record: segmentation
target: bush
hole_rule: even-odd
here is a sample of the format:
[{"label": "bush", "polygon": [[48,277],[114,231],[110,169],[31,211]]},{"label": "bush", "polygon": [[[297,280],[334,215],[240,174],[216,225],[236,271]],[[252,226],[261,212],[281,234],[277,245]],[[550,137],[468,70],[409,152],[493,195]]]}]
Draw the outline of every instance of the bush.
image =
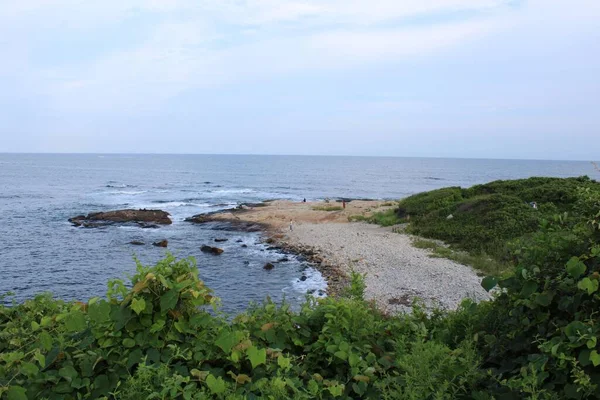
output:
[{"label": "bush", "polygon": [[362,277],[356,273],[350,298],[309,300],[298,313],[292,312],[287,305],[277,306],[269,301],[231,319],[212,310],[218,302],[200,280],[193,259],[177,260],[170,256],[153,267],[138,266],[129,290],[120,280],[110,281],[107,299],[94,298],[87,303],[66,303],[44,295],[9,308],[0,306],[0,397],[9,399],[46,398],[140,399],[153,398],[177,399],[316,398],[468,398],[469,388],[482,376],[478,368],[479,358],[467,342],[452,346],[441,343],[429,343],[427,330],[420,316],[386,317],[361,298],[364,288]]},{"label": "bush", "polygon": [[[581,221],[584,214],[577,206],[580,196],[580,190],[587,190],[591,193],[600,193],[600,184],[586,177],[576,178],[535,178],[507,181],[497,181],[467,189],[452,187],[414,195],[401,201],[397,212],[400,217],[410,216],[410,231],[415,234],[429,238],[442,240],[456,248],[476,253],[487,253],[503,264],[511,258],[509,242],[523,241],[535,233],[543,222],[554,218],[554,215],[568,213],[569,224],[564,227],[565,235],[570,235],[569,230],[577,223]],[[529,202],[536,202],[538,207],[535,209],[529,206]]]}]

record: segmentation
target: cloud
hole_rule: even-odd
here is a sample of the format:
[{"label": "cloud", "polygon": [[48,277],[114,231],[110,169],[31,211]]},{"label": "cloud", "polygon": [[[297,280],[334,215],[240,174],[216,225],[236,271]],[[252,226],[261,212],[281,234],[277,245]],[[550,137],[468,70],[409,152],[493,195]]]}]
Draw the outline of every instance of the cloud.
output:
[{"label": "cloud", "polygon": [[[262,0],[149,1],[145,0],[86,2],[75,0],[22,0],[0,10],[0,25],[5,22],[5,30],[12,28],[24,34],[26,39],[17,53],[13,41],[3,48],[9,50],[13,64],[3,67],[5,75],[16,77],[26,75],[24,85],[34,81],[40,92],[49,97],[49,107],[54,110],[96,112],[140,111],[145,112],[159,108],[167,100],[186,90],[258,79],[298,72],[354,68],[375,63],[423,55],[456,45],[470,38],[479,37],[497,27],[488,13],[492,10],[507,12],[507,0],[413,0],[409,1],[385,0],[332,0],[328,1]],[[67,63],[39,67],[31,58],[39,49],[38,41],[43,40],[45,53],[49,51],[48,46],[60,49],[66,36],[89,35],[139,21],[140,18],[153,20],[140,43],[129,43],[126,35],[118,37],[113,50],[94,51],[86,48],[87,58]],[[462,11],[485,12],[479,18],[417,25],[403,24],[411,17],[429,15],[439,19],[441,15]],[[105,43],[95,43],[91,38],[89,46],[107,47]]]}]

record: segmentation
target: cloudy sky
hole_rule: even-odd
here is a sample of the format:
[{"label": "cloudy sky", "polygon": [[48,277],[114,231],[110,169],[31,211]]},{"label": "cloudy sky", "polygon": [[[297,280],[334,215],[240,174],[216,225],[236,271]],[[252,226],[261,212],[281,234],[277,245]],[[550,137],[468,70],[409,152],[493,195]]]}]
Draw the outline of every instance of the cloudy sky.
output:
[{"label": "cloudy sky", "polygon": [[145,153],[313,154],[598,160],[600,137],[600,0],[325,0],[0,0],[0,152],[112,152]]}]

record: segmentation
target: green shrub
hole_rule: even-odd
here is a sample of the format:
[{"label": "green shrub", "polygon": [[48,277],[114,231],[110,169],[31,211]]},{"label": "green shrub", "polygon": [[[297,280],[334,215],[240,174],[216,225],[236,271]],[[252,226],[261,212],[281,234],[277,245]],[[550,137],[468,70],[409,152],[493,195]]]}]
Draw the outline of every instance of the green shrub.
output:
[{"label": "green shrub", "polygon": [[[600,193],[600,184],[585,177],[579,178],[535,178],[507,181],[497,181],[464,189],[456,187],[445,188],[415,195],[402,200],[397,211],[399,217],[405,218],[410,216],[410,232],[427,238],[440,239],[457,248],[471,252],[488,254],[501,263],[509,262],[511,257],[509,242],[518,240],[523,241],[536,232],[542,222],[554,218],[554,215],[568,212],[570,224],[564,227],[566,233],[581,219],[583,214],[577,205],[580,198],[580,190],[587,190],[591,193]],[[537,202],[537,209],[530,207],[529,202]]]},{"label": "green shrub", "polygon": [[[217,300],[198,278],[198,271],[192,259],[178,260],[170,256],[153,267],[138,266],[129,289],[119,280],[110,281],[107,299],[93,299],[86,303],[66,303],[44,295],[12,307],[0,307],[0,398],[16,399],[35,398],[203,399],[290,398],[294,399],[333,398],[415,398],[468,397],[469,390],[479,379],[476,354],[466,353],[468,345],[461,342],[456,346],[430,342],[422,315],[390,317],[382,314],[369,303],[362,300],[364,289],[363,277],[356,273],[350,298],[309,300],[299,312],[292,312],[287,305],[277,306],[269,301],[231,319],[209,310],[218,304]],[[431,369],[412,363],[420,362],[424,357]]]},{"label": "green shrub", "polygon": [[334,211],[341,211],[343,208],[340,206],[316,206],[312,208],[312,209],[316,211],[329,211],[327,212]]}]

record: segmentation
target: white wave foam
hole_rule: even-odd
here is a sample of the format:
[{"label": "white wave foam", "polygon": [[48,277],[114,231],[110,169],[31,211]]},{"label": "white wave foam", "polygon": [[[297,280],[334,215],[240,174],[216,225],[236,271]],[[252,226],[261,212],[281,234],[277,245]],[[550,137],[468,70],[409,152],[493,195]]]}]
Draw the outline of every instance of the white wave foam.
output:
[{"label": "white wave foam", "polygon": [[297,292],[304,294],[310,294],[315,297],[326,297],[327,283],[325,279],[319,271],[311,267],[310,267],[303,271],[303,276],[307,276],[305,280],[301,280],[300,278],[296,278],[292,283],[292,288]]}]

